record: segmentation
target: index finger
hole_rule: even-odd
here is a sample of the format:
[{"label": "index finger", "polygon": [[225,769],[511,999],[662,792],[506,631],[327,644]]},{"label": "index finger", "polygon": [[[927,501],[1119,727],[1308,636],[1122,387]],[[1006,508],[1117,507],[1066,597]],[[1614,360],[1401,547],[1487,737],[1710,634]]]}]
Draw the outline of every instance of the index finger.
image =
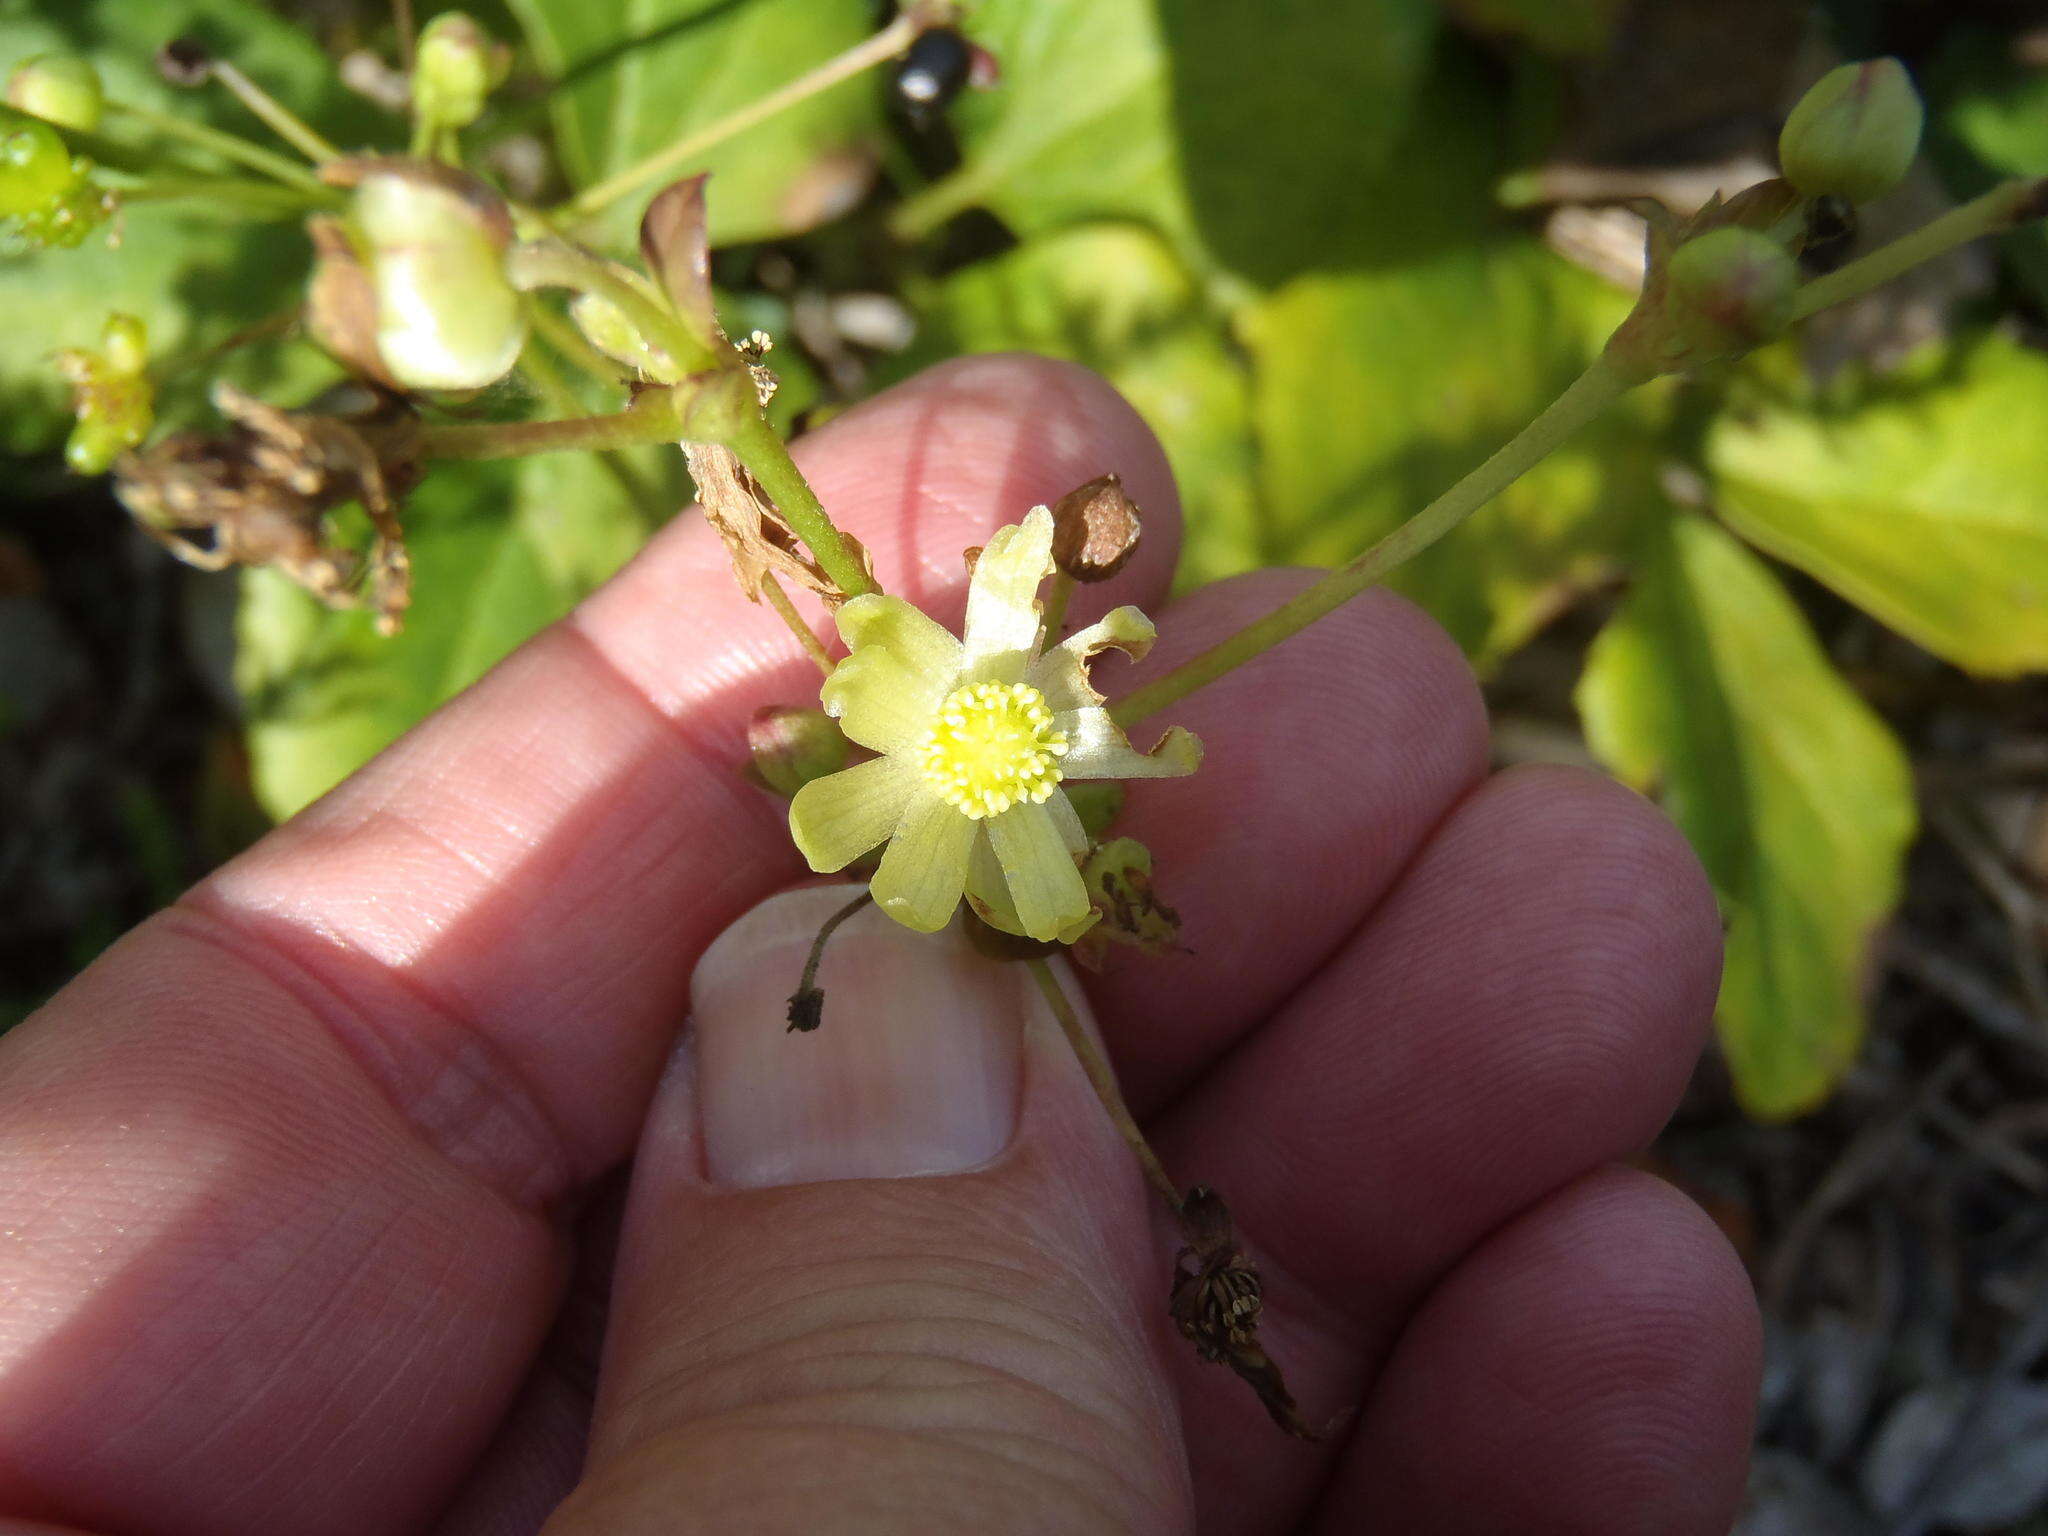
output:
[{"label": "index finger", "polygon": [[[0,1512],[110,1527],[215,1533],[411,1528],[433,1510],[501,1413],[551,1313],[563,1266],[553,1208],[628,1147],[704,942],[797,869],[778,806],[737,778],[746,713],[763,701],[814,697],[817,674],[771,615],[739,598],[710,531],[690,519],[669,529],[605,589],[353,779],[127,939],[0,1047],[0,1294]],[[996,525],[1106,469],[1118,469],[1152,516],[1153,537],[1108,599],[1156,593],[1172,561],[1173,492],[1159,448],[1131,410],[1090,374],[1044,361],[998,357],[940,368],[818,433],[799,453],[828,507],[871,548],[886,585],[945,614],[964,585],[960,553]]]}]

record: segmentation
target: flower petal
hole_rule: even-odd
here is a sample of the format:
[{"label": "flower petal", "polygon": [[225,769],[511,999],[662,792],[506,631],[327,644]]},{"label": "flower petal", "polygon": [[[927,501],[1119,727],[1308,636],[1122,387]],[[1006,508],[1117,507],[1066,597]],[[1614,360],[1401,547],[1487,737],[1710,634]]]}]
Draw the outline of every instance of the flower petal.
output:
[{"label": "flower petal", "polygon": [[1043,803],[1059,830],[1064,844],[1070,854],[1084,854],[1089,846],[1089,840],[1078,813],[1063,790],[1057,791]]},{"label": "flower petal", "polygon": [[842,604],[835,614],[840,635],[851,652],[877,645],[893,653],[911,673],[934,678],[941,692],[954,686],[963,658],[961,643],[941,625],[904,599],[881,594],[864,594]]},{"label": "flower petal", "polygon": [[1144,658],[1157,635],[1154,625],[1139,609],[1126,605],[1112,611],[1102,619],[1070,636],[1058,646],[1048,649],[1033,663],[1024,680],[1042,693],[1054,712],[1080,709],[1102,703],[1102,695],[1093,688],[1086,667],[1092,656],[1111,648],[1123,650],[1133,661]]},{"label": "flower petal", "polygon": [[1062,777],[1076,780],[1174,777],[1192,774],[1203,758],[1200,741],[1181,727],[1171,727],[1149,754],[1134,749],[1105,708],[1087,707],[1055,714],[1054,727],[1066,734],[1070,749],[1060,761]]},{"label": "flower petal", "polygon": [[979,824],[936,795],[927,791],[915,794],[869,888],[877,904],[894,920],[920,932],[936,932],[949,922],[965,889],[970,854]]},{"label": "flower petal", "polygon": [[819,697],[826,712],[839,719],[846,735],[862,745],[884,754],[909,750],[923,738],[945,693],[943,679],[910,669],[896,650],[879,644],[863,646],[839,662],[821,688]]},{"label": "flower petal", "polygon": [[1027,936],[1043,941],[1057,939],[1064,930],[1089,918],[1092,909],[1085,886],[1052,815],[1044,805],[1026,802],[987,820],[986,825],[993,851],[1003,871],[1021,928]]},{"label": "flower petal", "polygon": [[918,782],[914,769],[904,760],[884,756],[803,785],[791,802],[789,820],[793,840],[814,871],[834,872],[890,837],[901,820]]},{"label": "flower petal", "polygon": [[1004,527],[992,536],[978,558],[970,582],[964,637],[966,662],[965,681],[1020,681],[1040,641],[1042,616],[1035,599],[1040,585],[1054,569],[1051,554],[1053,527],[1050,511],[1036,506],[1019,525]]}]

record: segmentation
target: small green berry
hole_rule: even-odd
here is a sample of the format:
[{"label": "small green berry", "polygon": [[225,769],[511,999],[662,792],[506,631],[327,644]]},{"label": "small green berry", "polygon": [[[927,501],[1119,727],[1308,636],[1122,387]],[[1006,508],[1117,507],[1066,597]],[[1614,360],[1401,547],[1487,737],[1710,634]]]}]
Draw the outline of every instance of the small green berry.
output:
[{"label": "small green berry", "polygon": [[1805,94],[1789,116],[1780,137],[1779,150],[1785,178],[1809,197],[1836,196],[1855,204],[1866,203],[1893,189],[1903,179],[1919,147],[1925,110],[1905,68],[1893,57],[1843,65],[1829,72]]},{"label": "small green berry", "polygon": [[98,72],[89,61],[74,55],[48,54],[32,57],[16,67],[7,84],[6,99],[14,107],[62,127],[91,133],[98,128],[104,108],[104,91]]},{"label": "small green berry", "polygon": [[0,217],[26,217],[52,213],[75,188],[82,171],[59,133],[45,121],[13,109],[0,108]]}]

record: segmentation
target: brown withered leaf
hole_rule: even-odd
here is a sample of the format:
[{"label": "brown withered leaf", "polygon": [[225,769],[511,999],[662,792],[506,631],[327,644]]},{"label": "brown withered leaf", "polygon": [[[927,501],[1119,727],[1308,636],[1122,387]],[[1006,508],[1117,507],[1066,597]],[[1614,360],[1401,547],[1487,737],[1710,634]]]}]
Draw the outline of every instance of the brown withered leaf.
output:
[{"label": "brown withered leaf", "polygon": [[1275,1423],[1289,1434],[1312,1443],[1323,1439],[1302,1417],[1280,1369],[1259,1345],[1257,1334],[1263,1302],[1262,1282],[1255,1265],[1239,1245],[1228,1208],[1215,1190],[1199,1184],[1187,1191],[1179,1215],[1185,1245],[1177,1253],[1169,1306],[1176,1325],[1204,1361],[1225,1364],[1250,1385]]},{"label": "brown withered leaf", "polygon": [[722,335],[715,312],[709,262],[705,189],[707,172],[671,184],[651,201],[640,225],[639,246],[647,270],[657,279],[684,320],[708,345]]},{"label": "brown withered leaf", "polygon": [[[362,385],[348,386],[343,411],[286,411],[218,382],[213,403],[232,425],[226,434],[174,433],[143,452],[126,453],[115,465],[116,494],[144,530],[180,560],[203,570],[221,570],[233,565],[274,567],[332,608],[370,607],[382,632],[395,633],[410,602],[410,568],[399,518],[399,503],[420,479],[416,416],[400,397]],[[327,515],[352,500],[363,506],[374,530],[367,558],[334,541]],[[188,534],[210,533],[210,544],[197,543]]]},{"label": "brown withered leaf", "polygon": [[[751,601],[760,602],[761,583],[769,575],[783,576],[835,608],[848,597],[805,550],[776,507],[733,452],[721,444],[687,441],[681,445],[705,515],[725,544],[740,586]],[[872,576],[872,559],[857,539],[841,534],[865,572]]]}]

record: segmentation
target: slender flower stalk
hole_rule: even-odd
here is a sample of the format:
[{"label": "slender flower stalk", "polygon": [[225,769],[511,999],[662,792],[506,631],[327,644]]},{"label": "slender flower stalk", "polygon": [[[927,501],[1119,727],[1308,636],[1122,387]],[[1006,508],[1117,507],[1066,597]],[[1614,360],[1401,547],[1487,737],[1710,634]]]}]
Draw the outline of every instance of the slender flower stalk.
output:
[{"label": "slender flower stalk", "polygon": [[106,102],[107,113],[119,115],[164,137],[178,139],[324,201],[339,201],[339,194],[322,183],[316,175],[299,164],[241,136],[173,114],[113,98]]},{"label": "slender flower stalk", "polygon": [[830,676],[836,664],[830,653],[798,612],[793,602],[771,571],[762,575],[759,591],[764,601],[782,620],[793,636],[825,676]]},{"label": "slender flower stalk", "polygon": [[342,158],[341,150],[231,63],[220,59],[211,59],[208,66],[212,77],[218,79],[249,111],[260,119],[276,134],[317,164]]},{"label": "slender flower stalk", "polygon": [[726,443],[772,500],[793,532],[801,539],[822,570],[847,597],[854,597],[878,591],[863,565],[843,539],[777,433],[758,409],[744,417]]},{"label": "slender flower stalk", "polygon": [[559,217],[572,220],[590,217],[638,189],[669,177],[714,147],[793,106],[901,53],[928,25],[919,6],[906,7],[887,27],[782,87],[709,124],[634,165],[582,191],[552,212]]},{"label": "slender flower stalk", "polygon": [[1954,248],[1981,237],[2002,232],[2048,214],[2048,178],[2017,178],[2003,183],[1924,226],[1801,287],[1794,300],[1792,320],[1799,320],[1869,291]]},{"label": "slender flower stalk", "polygon": [[1356,558],[1339,567],[1283,605],[1114,704],[1110,712],[1118,724],[1128,726],[1185,697],[1335,610],[1444,536],[1525,473],[1632,386],[1603,359],[1598,359],[1514,438],[1435,501]]}]

